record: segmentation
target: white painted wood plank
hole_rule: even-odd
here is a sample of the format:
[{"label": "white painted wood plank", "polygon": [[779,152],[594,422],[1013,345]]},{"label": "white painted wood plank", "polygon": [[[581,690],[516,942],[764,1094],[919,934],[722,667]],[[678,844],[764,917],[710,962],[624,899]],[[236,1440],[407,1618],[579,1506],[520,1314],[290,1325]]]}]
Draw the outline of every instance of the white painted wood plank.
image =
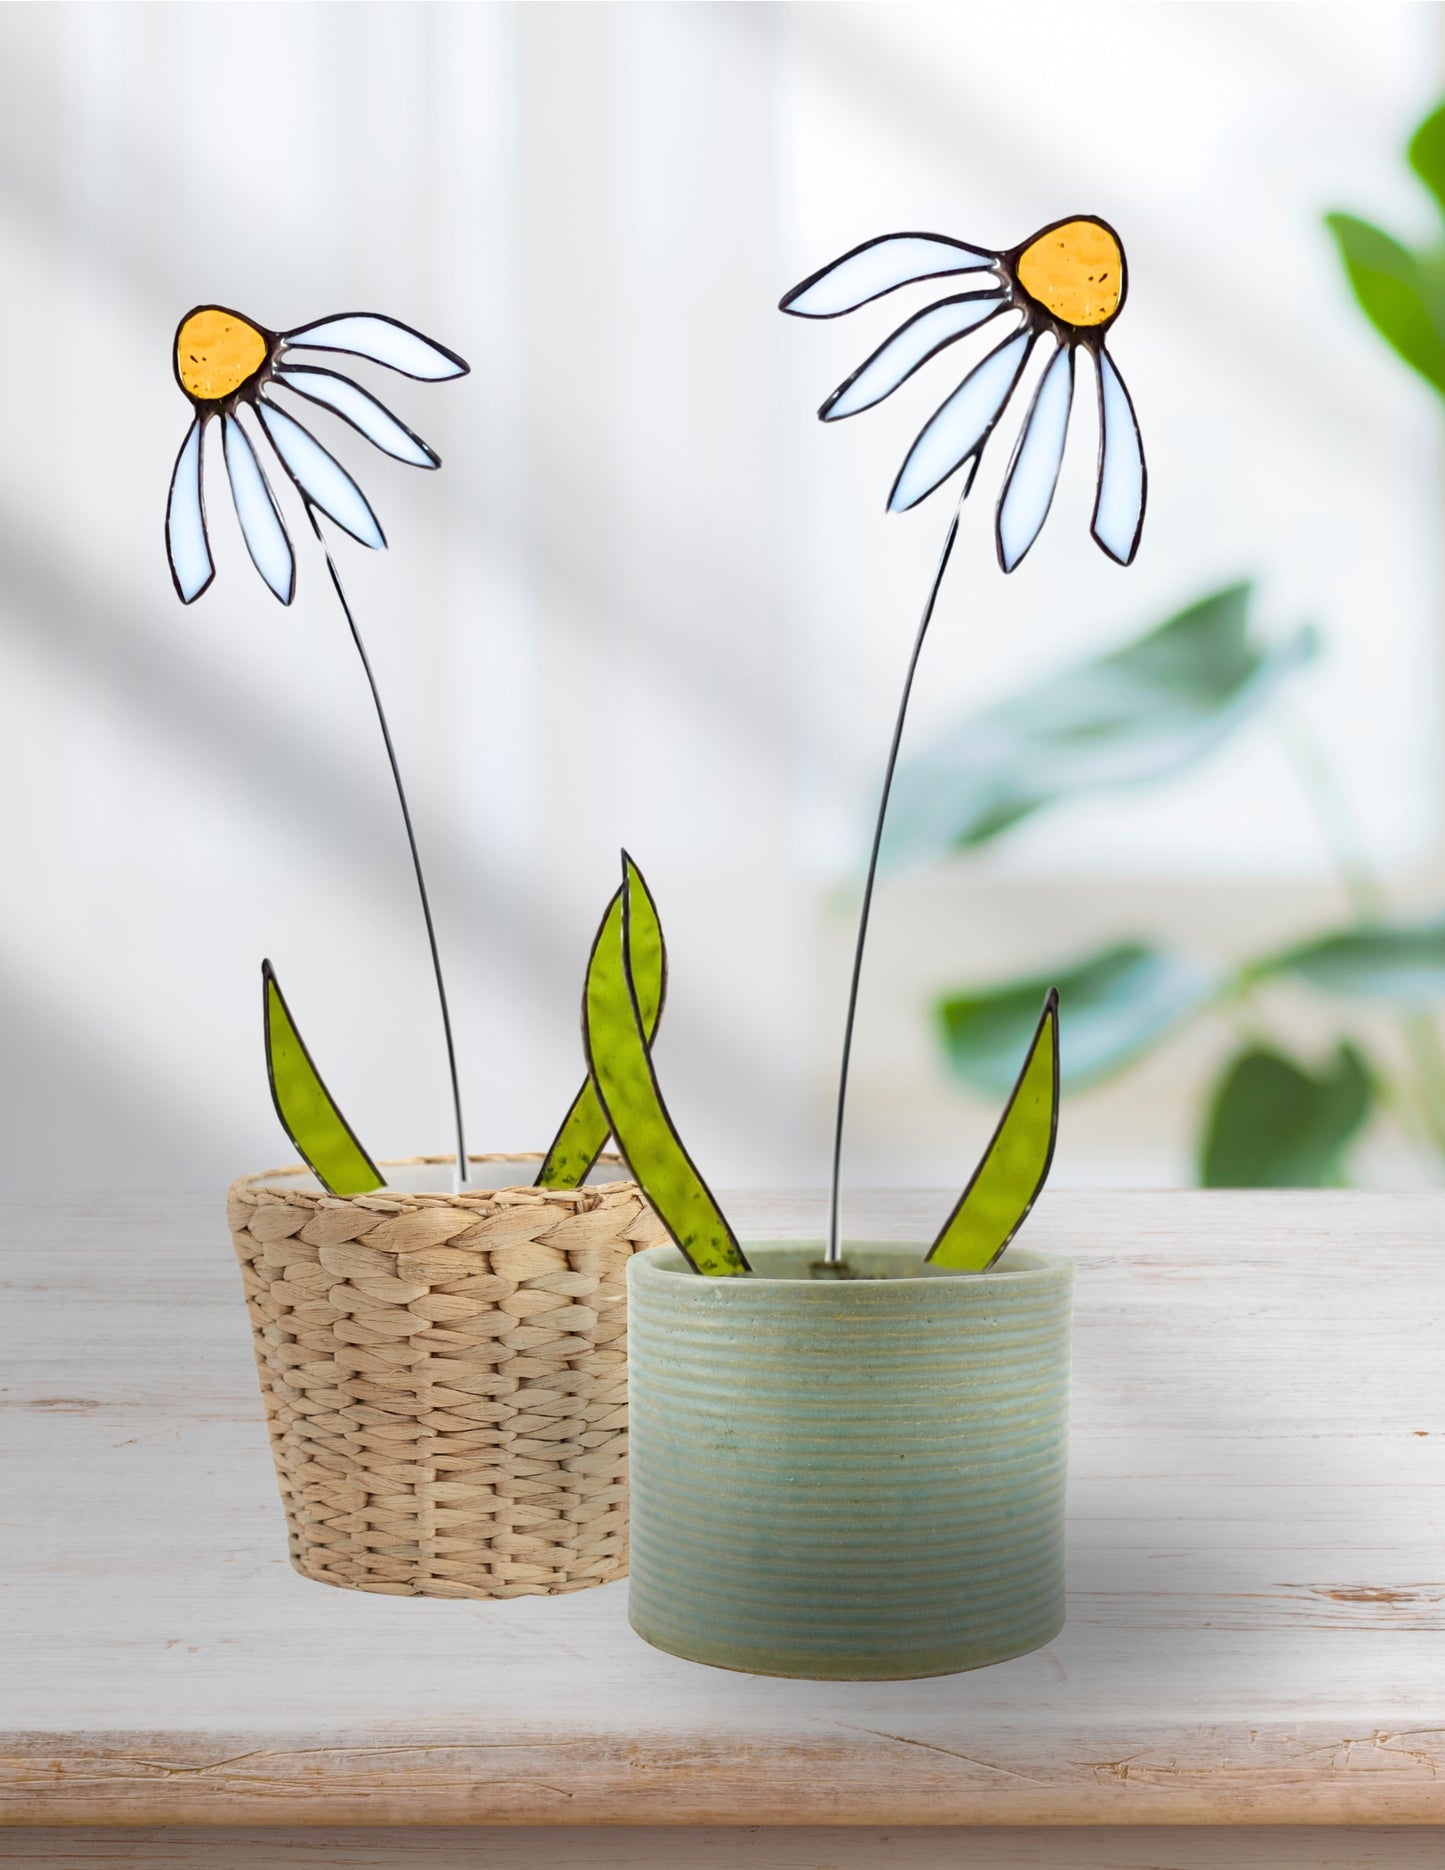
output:
[{"label": "white painted wood plank", "polygon": [[[235,1270],[217,1202],[10,1205],[0,1328],[0,1646],[0,1821],[35,1824],[728,1823],[1103,1825],[1445,1823],[1445,1200],[1433,1195],[1087,1194],[1045,1196],[1029,1244],[1076,1254],[1079,1272],[1068,1628],[1045,1652],[976,1674],[920,1683],[823,1685],[733,1676],[662,1657],[631,1635],[621,1584],[556,1600],[462,1603],[370,1597],[309,1584],[289,1570]],[[926,1237],[948,1196],[878,1192],[853,1201],[859,1232]],[[729,1201],[754,1237],[816,1231],[819,1198],[769,1195]]]},{"label": "white painted wood plank", "polygon": [[16,1870],[307,1870],[1046,1870],[1438,1870],[1445,1861],[1445,1831],[1430,1829],[1106,1829],[1013,1830],[718,1828],[556,1828],[423,1831],[222,1829],[212,1830],[0,1831],[0,1858]]}]

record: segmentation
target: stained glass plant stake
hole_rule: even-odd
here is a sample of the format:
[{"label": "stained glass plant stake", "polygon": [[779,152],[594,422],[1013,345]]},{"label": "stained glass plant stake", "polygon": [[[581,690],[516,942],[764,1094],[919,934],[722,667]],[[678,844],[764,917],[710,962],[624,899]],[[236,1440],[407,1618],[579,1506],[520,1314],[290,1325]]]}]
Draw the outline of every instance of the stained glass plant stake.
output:
[{"label": "stained glass plant stake", "polygon": [[[920,430],[894,481],[887,506],[894,513],[915,508],[962,468],[963,486],[917,632],[895,721],[863,893],[847,1009],[837,1102],[825,1264],[841,1260],[839,1221],[841,1155],[850,1058],[863,957],[888,803],[915,674],[966,499],[985,449],[1038,344],[1052,347],[1014,447],[996,509],[995,536],[1000,569],[1011,574],[1027,555],[1048,516],[1062,463],[1074,394],[1076,352],[1086,350],[1096,368],[1100,443],[1092,535],[1105,554],[1121,565],[1131,564],[1138,549],[1147,492],[1147,472],[1131,399],[1104,342],[1128,294],[1127,262],[1116,232],[1098,216],[1071,216],[1049,224],[1015,248],[995,251],[947,236],[906,232],[869,239],[809,276],[780,300],[780,311],[810,320],[842,317],[911,283],[985,277],[982,289],[946,296],[908,318],[827,398],[817,414],[829,423],[872,409],[963,336],[1004,315],[1018,319],[1009,334],[968,372]],[[1036,1183],[1041,1187],[1052,1153],[1052,1130]]]},{"label": "stained glass plant stake", "polygon": [[[345,467],[272,393],[278,387],[308,404],[330,411],[387,456],[416,468],[436,470],[441,457],[359,383],[331,365],[338,359],[363,358],[415,381],[440,382],[468,374],[466,360],[389,315],[350,311],[277,332],[228,307],[202,303],[186,314],[177,327],[172,355],[176,381],[194,412],[173,471],[166,513],[166,547],[174,589],[183,604],[194,603],[215,580],[203,491],[203,453],[207,426],[216,423],[236,517],[254,566],[279,603],[290,606],[296,591],[296,557],[282,512],[240,412],[244,406],[296,490],[321,548],[370,690],[402,814],[426,928],[447,1050],[457,1144],[454,1189],[466,1184],[467,1167],[454,1043],[432,912],[400,768],[371,663],[319,521],[321,514],[370,549],[385,549],[385,535],[364,493]],[[318,1154],[334,1157],[338,1132],[350,1142],[342,1149],[340,1177],[358,1193],[378,1171],[368,1157],[357,1170],[355,1133],[344,1122],[290,1021],[267,962],[266,1014],[267,1054],[274,1103],[283,1126],[331,1193],[339,1191],[318,1166]],[[321,354],[324,364],[293,359],[296,352]]]}]

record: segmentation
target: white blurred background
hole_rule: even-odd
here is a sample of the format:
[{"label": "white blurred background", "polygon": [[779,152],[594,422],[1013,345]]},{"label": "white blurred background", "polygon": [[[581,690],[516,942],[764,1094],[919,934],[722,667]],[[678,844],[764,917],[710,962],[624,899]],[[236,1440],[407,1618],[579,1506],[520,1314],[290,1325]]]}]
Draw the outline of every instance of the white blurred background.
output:
[{"label": "white blurred background", "polygon": [[[0,10],[0,317],[7,361],[0,467],[0,629],[6,853],[0,923],[5,1102],[0,1176],[13,1186],[210,1185],[290,1157],[266,1097],[257,964],[268,953],[335,1093],[377,1156],[449,1147],[448,1091],[420,921],[375,724],[344,627],[294,503],[300,589],[283,611],[252,571],[219,480],[208,489],[218,580],[190,610],[174,599],[161,542],[166,485],[189,415],[171,376],[170,337],[187,307],[216,300],[280,329],[346,309],[384,310],[465,354],[473,374],[448,386],[366,378],[445,458],[432,477],[337,441],[379,511],[391,550],[338,547],[406,769],[452,990],[472,1148],[544,1148],[580,1077],[580,971],[624,842],[647,872],[669,933],[673,984],[657,1060],[676,1118],[705,1173],[723,1186],[821,1181],[852,923],[846,883],[866,835],[904,660],[947,517],[946,493],[902,519],[882,510],[903,447],[958,375],[940,362],[881,410],[832,430],[813,410],[915,301],[816,326],[777,316],[780,292],[850,245],[893,228],[928,228],[999,248],[1072,211],[1104,214],[1125,236],[1133,289],[1111,342],[1146,433],[1152,504],[1137,565],[1120,572],[1088,540],[1092,438],[1080,421],[1049,527],[1012,579],[995,568],[990,513],[1007,446],[984,464],[926,654],[912,739],[1243,574],[1258,578],[1266,627],[1320,626],[1326,654],[1294,687],[1401,908],[1441,897],[1439,422],[1429,391],[1386,351],[1351,303],[1321,213],[1340,206],[1424,240],[1433,210],[1400,161],[1405,136],[1441,90],[1438,8],[1412,5],[1033,5],[13,5]],[[928,1015],[934,994],[1146,933],[1227,959],[1344,916],[1331,862],[1276,729],[1263,720],[1168,786],[1064,806],[989,849],[881,890],[860,1020],[848,1167],[854,1181],[962,1183],[996,1113],[949,1081]],[[1125,1078],[1066,1105],[1059,1181],[1187,1181],[1202,1091],[1234,1038],[1205,1020]],[[1340,1017],[1284,995],[1278,1015],[1304,1056],[1334,1041]]]}]

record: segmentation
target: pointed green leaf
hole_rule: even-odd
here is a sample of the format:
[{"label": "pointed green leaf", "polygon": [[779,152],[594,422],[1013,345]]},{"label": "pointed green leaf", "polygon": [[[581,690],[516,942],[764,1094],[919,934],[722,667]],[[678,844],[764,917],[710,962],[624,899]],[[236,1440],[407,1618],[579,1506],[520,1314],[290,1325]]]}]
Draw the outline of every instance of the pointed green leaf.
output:
[{"label": "pointed green leaf", "polygon": [[1445,919],[1437,918],[1417,924],[1366,924],[1302,944],[1257,966],[1254,974],[1289,973],[1323,992],[1344,997],[1374,998],[1417,1007],[1445,999]]},{"label": "pointed green leaf", "polygon": [[636,870],[624,853],[623,885],[604,918],[590,956],[584,995],[583,1024],[589,1068],[614,1138],[647,1199],[695,1270],[711,1276],[746,1273],[748,1266],[737,1239],[678,1136],[661,1095],[645,1033],[632,958],[632,880]]},{"label": "pointed green leaf", "polygon": [[[536,1187],[567,1188],[582,1185],[606,1143],[610,1127],[590,1074],[574,1099],[538,1173]],[[665,1002],[666,988],[666,954],[660,919],[641,873],[627,860],[631,888],[631,956],[642,1023],[648,1046],[652,1044]],[[609,914],[621,904],[620,888],[609,906]]]},{"label": "pointed green leaf", "polygon": [[1423,121],[1412,137],[1408,151],[1409,160],[1416,173],[1433,195],[1441,208],[1445,211],[1445,103]]},{"label": "pointed green leaf", "polygon": [[1035,1027],[1040,997],[1052,982],[1070,1014],[1060,1033],[1062,1087],[1072,1091],[1102,1080],[1140,1057],[1201,1008],[1214,989],[1210,971],[1188,957],[1137,942],[1114,945],[1069,966],[991,987],[956,993],[938,1002],[935,1009],[948,1063],[956,1076],[971,1088],[996,1095],[1014,1082],[1015,1062]]},{"label": "pointed green leaf", "polygon": [[1205,1187],[1315,1187],[1339,1185],[1343,1154],[1369,1117],[1372,1095],[1367,1067],[1355,1047],[1342,1043],[1331,1066],[1317,1078],[1280,1053],[1265,1046],[1251,1046],[1232,1060],[1214,1093],[1201,1146],[1200,1181]]},{"label": "pointed green leaf", "polygon": [[1252,640],[1248,625],[1251,586],[1244,582],[1213,593],[1116,651],[1051,675],[1024,692],[962,720],[931,748],[899,766],[881,852],[884,866],[897,867],[980,846],[1057,800],[1096,790],[1139,784],[1170,776],[1210,752],[1259,708],[1285,678],[1315,654],[1317,639],[1307,628],[1273,648]]},{"label": "pointed green leaf", "polygon": [[1027,1216],[1048,1176],[1056,1140],[1060,1089],[1058,994],[1050,989],[1026,1060],[997,1128],[973,1176],[926,1257],[939,1266],[983,1273],[996,1262]]},{"label": "pointed green leaf", "polygon": [[1389,344],[1438,391],[1445,393],[1445,288],[1438,271],[1380,229],[1348,214],[1327,214],[1326,223],[1334,234],[1349,281],[1362,310]]},{"label": "pointed green leaf", "polygon": [[340,1196],[361,1194],[385,1186],[383,1177],[332,1099],[294,1023],[271,964],[263,960],[263,1019],[269,1083],[276,1113],[293,1144],[329,1193]]}]

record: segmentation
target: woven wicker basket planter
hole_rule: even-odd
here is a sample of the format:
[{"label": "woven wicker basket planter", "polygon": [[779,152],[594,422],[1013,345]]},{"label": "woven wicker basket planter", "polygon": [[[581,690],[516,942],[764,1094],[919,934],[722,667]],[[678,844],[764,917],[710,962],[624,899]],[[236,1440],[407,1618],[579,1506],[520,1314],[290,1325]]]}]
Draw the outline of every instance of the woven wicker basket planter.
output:
[{"label": "woven wicker basket planter", "polygon": [[[628,1567],[625,1273],[632,1253],[667,1237],[632,1182],[614,1182],[559,1192],[524,1186],[472,1188],[460,1195],[387,1190],[345,1199],[328,1195],[300,1168],[239,1179],[228,1193],[228,1218],[245,1285],[259,1373],[295,1569],[317,1582],[394,1595],[502,1597],[572,1591],[625,1576]],[[478,1157],[480,1164],[516,1163],[515,1181],[535,1171],[536,1157]],[[381,1166],[406,1172],[443,1159]]]}]

